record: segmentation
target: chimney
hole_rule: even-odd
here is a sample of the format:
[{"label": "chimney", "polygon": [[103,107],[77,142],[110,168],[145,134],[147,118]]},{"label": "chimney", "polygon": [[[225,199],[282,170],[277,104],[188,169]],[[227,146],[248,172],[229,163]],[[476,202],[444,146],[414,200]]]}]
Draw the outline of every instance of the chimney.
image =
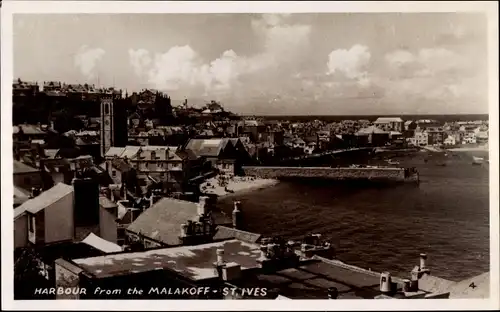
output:
[{"label": "chimney", "polygon": [[337,299],[338,297],[338,289],[335,287],[331,287],[329,288],[328,289],[328,299]]},{"label": "chimney", "polygon": [[411,281],[408,279],[404,279],[403,282],[403,292],[410,292],[412,288],[411,285]]},{"label": "chimney", "polygon": [[123,183],[123,200],[127,200],[127,188],[126,183]]},{"label": "chimney", "polygon": [[420,275],[419,267],[417,266],[415,266],[413,270],[411,272],[411,279],[410,290],[414,292],[417,291],[418,291],[419,287],[418,282]]},{"label": "chimney", "polygon": [[218,249],[216,250],[217,258],[217,265],[220,266],[224,264],[224,249]]},{"label": "chimney", "polygon": [[234,262],[230,262],[223,265],[222,270],[222,279],[225,281],[230,281],[238,279],[241,277],[241,266],[238,264]]},{"label": "chimney", "polygon": [[35,187],[33,187],[32,186],[31,191],[30,197],[33,198],[37,197],[40,193],[40,189]]},{"label": "chimney", "polygon": [[207,213],[207,203],[208,197],[206,196],[200,196],[199,198],[199,202],[197,206],[198,217],[199,216],[206,215]]},{"label": "chimney", "polygon": [[241,229],[242,225],[242,219],[241,202],[239,201],[235,201],[234,204],[234,209],[232,213],[232,219],[233,227],[236,229]]},{"label": "chimney", "polygon": [[391,276],[389,272],[382,272],[380,278],[380,291],[383,293],[387,293],[391,292],[392,283]]},{"label": "chimney", "polygon": [[424,274],[430,274],[430,270],[427,266],[426,264],[427,260],[427,254],[423,253],[421,253],[420,256],[420,263],[419,272],[420,270],[419,278]]},{"label": "chimney", "polygon": [[425,253],[421,253],[420,256],[420,270],[422,270],[426,269],[426,265],[427,255]]},{"label": "chimney", "polygon": [[187,224],[183,224],[185,223],[181,224],[180,228],[181,232],[180,237],[182,238],[186,238],[188,235],[187,227],[188,228]]}]

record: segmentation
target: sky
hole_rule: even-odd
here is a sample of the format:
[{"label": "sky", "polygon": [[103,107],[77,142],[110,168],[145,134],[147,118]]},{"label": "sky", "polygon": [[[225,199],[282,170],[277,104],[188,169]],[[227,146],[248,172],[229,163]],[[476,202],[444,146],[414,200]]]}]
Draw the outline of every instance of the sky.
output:
[{"label": "sky", "polygon": [[488,112],[488,83],[486,16],[474,13],[359,13],[231,14],[163,14],[14,14],[14,77],[30,81],[56,80],[71,83],[85,83],[122,88],[130,93],[145,88],[152,88],[167,92],[175,103],[187,98],[189,104],[212,100],[220,101],[226,109],[242,114],[321,115],[448,114]]}]

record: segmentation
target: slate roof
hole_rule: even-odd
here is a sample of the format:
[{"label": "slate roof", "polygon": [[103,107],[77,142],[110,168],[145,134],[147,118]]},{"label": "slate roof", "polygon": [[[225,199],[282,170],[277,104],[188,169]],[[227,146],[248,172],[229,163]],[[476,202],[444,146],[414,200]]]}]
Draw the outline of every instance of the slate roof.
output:
[{"label": "slate roof", "polygon": [[448,292],[451,287],[455,284],[455,282],[441,278],[436,276],[424,274],[419,280],[418,284],[420,289],[427,292],[432,293],[441,293]]},{"label": "slate roof", "polygon": [[451,287],[450,292],[450,299],[485,299],[490,297],[490,274],[491,273],[487,272],[471,278],[469,278],[464,280],[457,283]]},{"label": "slate roof", "polygon": [[13,193],[14,200],[14,204],[16,205],[20,205],[30,199],[28,191],[22,189],[16,186],[14,186],[14,195]]},{"label": "slate roof", "polygon": [[13,133],[15,134],[19,133],[19,132],[21,128],[24,133],[24,134],[31,135],[43,134],[47,132],[42,131],[39,126],[27,124],[22,124],[24,125],[13,126]]},{"label": "slate roof", "polygon": [[187,222],[189,219],[195,221],[198,215],[197,212],[197,203],[169,198],[163,198],[145,211],[126,229],[132,232],[144,234],[143,235],[155,240],[160,241],[168,245],[177,245],[181,242],[179,240],[180,230],[180,225]]},{"label": "slate roof", "polygon": [[282,270],[269,274],[256,274],[236,284],[235,286],[242,287],[261,287],[277,291],[280,295],[290,299],[328,299],[328,289],[333,286],[339,291],[339,295],[338,299],[371,299],[380,294],[379,285],[380,273],[358,270],[353,267],[343,264],[338,261],[332,261],[321,258],[317,258],[306,262],[295,268],[290,268]]},{"label": "slate roof", "polygon": [[192,280],[197,281],[215,278],[218,274],[212,265],[216,260],[216,250],[220,248],[224,248],[224,257],[226,262],[235,262],[241,265],[242,270],[257,268],[258,264],[256,260],[260,255],[260,245],[250,244],[236,240],[229,240],[220,242],[199,245],[157,249],[131,253],[121,253],[96,257],[79,259],[72,260],[75,264],[100,278],[146,272],[166,268]]},{"label": "slate roof", "polygon": [[25,202],[14,210],[14,217],[16,217],[27,211],[34,214],[42,210],[67,196],[70,196],[74,191],[73,187],[63,183],[59,183],[43,193],[38,196]]},{"label": "slate roof", "polygon": [[45,148],[44,153],[47,158],[51,158],[51,159],[55,158],[58,154],[59,153],[59,149],[46,149]]},{"label": "slate roof", "polygon": [[389,133],[385,131],[380,129],[375,126],[369,126],[371,127],[364,128],[359,130],[356,134],[359,135],[378,134],[385,134]]},{"label": "slate roof", "polygon": [[403,120],[401,118],[397,117],[380,117],[373,123],[384,123],[399,122],[403,122]]},{"label": "slate roof", "polygon": [[[182,157],[181,159],[176,153],[175,150],[170,150],[170,148],[168,147],[161,147],[163,148],[153,150],[143,149],[141,149],[141,154],[140,152],[141,160],[153,160],[152,156],[155,156],[154,160],[161,161],[182,161]],[[137,154],[131,159],[135,159],[138,158],[139,154]]]},{"label": "slate roof", "polygon": [[111,162],[112,166],[116,169],[123,173],[126,172],[130,171],[132,167],[122,159],[113,159]]},{"label": "slate roof", "polygon": [[[102,196],[100,196],[99,199],[99,203],[100,207],[105,208],[116,208],[118,205],[106,197]],[[113,191],[115,190],[110,190]]]},{"label": "slate roof", "polygon": [[122,155],[126,148],[122,147],[113,147],[109,148],[105,155],[105,157],[115,157],[113,156],[120,157]]},{"label": "slate roof", "polygon": [[122,251],[122,248],[118,245],[114,243],[108,241],[98,236],[93,233],[91,233],[81,242],[88,245],[105,253],[111,253],[118,252]]},{"label": "slate roof", "polygon": [[15,160],[14,159],[14,164],[13,173],[16,174],[32,173],[39,172],[39,170],[30,166],[27,165],[19,161]]},{"label": "slate roof", "polygon": [[252,243],[256,243],[260,240],[261,236],[260,234],[253,233],[235,229],[236,228],[232,228],[224,226],[218,226],[217,229],[215,236],[213,238],[214,240],[237,239],[245,242]]},{"label": "slate roof", "polygon": [[193,151],[196,155],[200,156],[211,157],[218,157],[223,149],[230,143],[230,140],[226,138],[219,139],[191,139],[184,149]]}]

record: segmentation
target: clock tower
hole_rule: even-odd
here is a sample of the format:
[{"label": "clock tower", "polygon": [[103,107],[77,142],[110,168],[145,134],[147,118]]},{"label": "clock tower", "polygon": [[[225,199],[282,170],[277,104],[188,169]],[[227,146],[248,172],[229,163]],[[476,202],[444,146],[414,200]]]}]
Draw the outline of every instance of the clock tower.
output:
[{"label": "clock tower", "polygon": [[103,158],[106,153],[110,147],[114,146],[113,138],[114,136],[114,113],[113,100],[112,95],[108,97],[101,97],[101,110],[100,108],[101,115],[101,143],[100,141],[101,149],[101,154]]}]

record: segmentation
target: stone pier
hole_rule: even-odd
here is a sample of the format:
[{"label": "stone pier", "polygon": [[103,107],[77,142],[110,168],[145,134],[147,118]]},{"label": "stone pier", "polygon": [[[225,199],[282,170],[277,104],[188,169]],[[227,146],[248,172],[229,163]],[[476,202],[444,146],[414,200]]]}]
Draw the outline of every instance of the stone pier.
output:
[{"label": "stone pier", "polygon": [[246,166],[242,168],[247,176],[254,176],[262,178],[276,179],[285,178],[319,178],[337,180],[378,180],[382,181],[413,182],[418,182],[418,171],[406,168],[352,168],[348,167],[342,168],[320,167],[270,167]]}]

